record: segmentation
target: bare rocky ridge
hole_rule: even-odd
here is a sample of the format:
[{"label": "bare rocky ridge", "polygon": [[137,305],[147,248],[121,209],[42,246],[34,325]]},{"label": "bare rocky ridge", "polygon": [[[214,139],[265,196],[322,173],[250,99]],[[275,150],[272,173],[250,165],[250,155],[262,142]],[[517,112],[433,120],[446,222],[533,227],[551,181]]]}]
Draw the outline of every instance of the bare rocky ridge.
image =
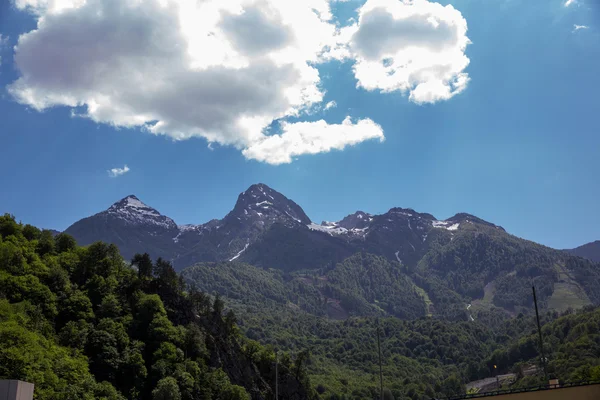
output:
[{"label": "bare rocky ridge", "polygon": [[[411,209],[393,208],[383,215],[373,215],[359,210],[337,222],[313,223],[298,204],[264,184],[259,183],[251,186],[240,194],[232,210],[222,219],[215,219],[203,224],[178,225],[170,218],[144,203],[134,195],[127,196],[112,205],[106,210],[77,222],[65,231],[75,237],[79,244],[84,245],[100,240],[116,244],[125,258],[129,260],[136,252],[148,252],[153,258],[162,257],[173,262],[178,269],[203,261],[248,261],[262,266],[289,269],[289,263],[302,267],[318,267],[339,261],[357,251],[361,250],[384,255],[388,258],[406,264],[414,264],[421,258],[426,250],[430,232],[446,233],[449,238],[466,223],[495,227],[497,226],[469,214],[460,213],[444,221],[439,221],[431,214],[417,212]],[[287,254],[276,254],[279,248],[286,249]],[[311,257],[310,251],[317,257]]]}]

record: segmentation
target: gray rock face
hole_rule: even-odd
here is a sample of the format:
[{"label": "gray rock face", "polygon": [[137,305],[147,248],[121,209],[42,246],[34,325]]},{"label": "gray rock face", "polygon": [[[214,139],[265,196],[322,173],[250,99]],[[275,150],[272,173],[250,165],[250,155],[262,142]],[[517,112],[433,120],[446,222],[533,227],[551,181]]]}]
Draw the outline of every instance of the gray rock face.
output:
[{"label": "gray rock face", "polygon": [[173,254],[183,250],[171,239],[178,234],[179,229],[172,219],[161,214],[156,210],[141,202],[136,196],[130,195],[113,204],[106,210],[78,221],[66,229],[65,233],[72,235],[80,245],[88,245],[99,240],[117,245],[125,259],[131,259],[134,254],[147,252],[154,258],[161,257],[170,260]]},{"label": "gray rock face", "polygon": [[313,223],[298,204],[264,184],[258,183],[251,186],[240,194],[232,210],[223,219],[214,219],[204,224],[178,225],[170,218],[144,203],[134,195],[127,196],[112,205],[106,210],[77,222],[65,230],[84,246],[100,240],[117,245],[125,259],[131,259],[135,253],[147,252],[154,258],[161,257],[171,261],[178,270],[202,261],[245,261],[261,266],[289,270],[323,267],[342,260],[358,251],[365,251],[410,265],[415,264],[427,250],[430,232],[445,234],[450,241],[454,231],[475,225],[496,226],[471,215],[462,213],[440,222],[431,214],[417,212],[411,209],[393,208],[381,215],[373,215],[359,210],[337,222]]}]

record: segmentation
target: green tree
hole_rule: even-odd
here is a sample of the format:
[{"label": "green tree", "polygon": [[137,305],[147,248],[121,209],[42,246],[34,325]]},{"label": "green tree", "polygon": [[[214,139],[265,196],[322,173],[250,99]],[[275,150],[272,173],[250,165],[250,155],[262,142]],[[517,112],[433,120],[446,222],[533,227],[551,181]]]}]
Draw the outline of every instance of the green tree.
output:
[{"label": "green tree", "polygon": [[117,371],[119,367],[120,360],[116,338],[110,332],[98,329],[89,333],[85,350],[90,360],[90,371],[101,381],[106,380],[110,382],[114,382],[117,375]]},{"label": "green tree", "polygon": [[148,328],[150,324],[156,316],[166,316],[166,312],[161,298],[155,294],[142,294],[139,298],[135,307],[135,311],[134,320],[136,324],[136,330],[143,339],[147,336]]},{"label": "green tree", "polygon": [[92,325],[83,320],[76,321],[68,321],[65,325],[59,332],[58,336],[59,342],[62,346],[69,347],[80,350],[84,350],[89,332],[92,329]]},{"label": "green tree", "polygon": [[171,343],[164,342],[160,344],[159,348],[154,352],[152,358],[153,362],[152,369],[154,376],[157,380],[171,375],[175,372],[177,364],[181,363],[183,360],[183,352]]},{"label": "green tree", "polygon": [[5,238],[12,235],[17,235],[20,231],[20,227],[18,223],[16,223],[14,216],[6,213],[0,219],[0,236]]},{"label": "green tree", "polygon": [[95,385],[94,390],[94,398],[101,400],[125,400],[125,397],[118,392],[113,385],[108,382],[104,381]]},{"label": "green tree", "polygon": [[60,311],[57,318],[57,325],[60,327],[64,326],[68,321],[76,321],[80,320],[91,321],[94,319],[94,314],[92,308],[92,304],[88,296],[82,290],[74,290],[69,294],[60,300]]},{"label": "green tree", "polygon": [[175,378],[171,377],[167,377],[160,380],[155,388],[152,392],[152,400],[181,400],[181,396],[180,391]]},{"label": "green tree", "polygon": [[214,300],[213,305],[213,311],[215,315],[221,316],[224,309],[224,303],[219,294],[217,293]]},{"label": "green tree", "polygon": [[224,400],[250,400],[250,396],[245,389],[245,388],[238,385],[228,385],[224,390],[218,397]]},{"label": "green tree", "polygon": [[148,253],[142,254],[135,254],[131,262],[138,270],[138,276],[142,279],[148,280],[152,278],[153,264],[151,259]]},{"label": "green tree", "polygon": [[100,318],[116,318],[120,316],[122,312],[122,308],[118,298],[115,294],[109,292],[102,300],[100,304],[96,313]]},{"label": "green tree", "polygon": [[137,341],[133,341],[128,347],[123,354],[118,381],[123,393],[128,394],[130,398],[138,398],[143,391],[145,382],[147,377],[147,371],[143,355],[144,343]]},{"label": "green tree", "polygon": [[25,300],[29,300],[32,304],[39,305],[47,317],[52,318],[56,315],[57,311],[56,304],[56,297],[45,284],[44,286],[37,277],[32,275],[16,276],[6,273],[0,270],[0,287],[8,300],[12,302],[19,302]]},{"label": "green tree", "polygon": [[41,230],[31,225],[27,224],[23,226],[22,233],[25,238],[30,241],[39,239],[41,235]]},{"label": "green tree", "polygon": [[43,230],[38,241],[37,250],[38,254],[42,255],[53,253],[55,249],[55,243],[54,238],[51,231]]},{"label": "green tree", "polygon": [[71,236],[65,233],[61,233],[54,238],[55,244],[55,248],[57,253],[69,252],[75,249],[77,245],[75,239]]}]

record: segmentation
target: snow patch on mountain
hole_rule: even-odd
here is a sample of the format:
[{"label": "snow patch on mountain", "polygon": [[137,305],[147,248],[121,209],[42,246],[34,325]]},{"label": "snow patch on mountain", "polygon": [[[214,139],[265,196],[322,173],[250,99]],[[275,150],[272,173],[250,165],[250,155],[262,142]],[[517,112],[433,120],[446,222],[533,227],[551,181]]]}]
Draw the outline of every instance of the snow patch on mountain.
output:
[{"label": "snow patch on mountain", "polygon": [[258,207],[264,204],[273,205],[271,202],[265,200],[258,203],[254,203],[256,204],[254,205]]},{"label": "snow patch on mountain", "polygon": [[179,225],[178,227],[181,233],[190,231],[199,230],[200,230],[204,227],[201,225],[190,224],[187,224],[183,225]]},{"label": "snow patch on mountain", "polygon": [[451,231],[455,231],[459,229],[460,223],[456,223],[449,226],[450,222],[446,221],[440,221],[434,220],[436,221],[432,221],[432,226],[436,228],[442,228]]},{"label": "snow patch on mountain", "polygon": [[345,228],[339,227],[336,225],[329,225],[325,226],[312,223],[307,225],[309,229],[319,231],[325,232],[331,235],[336,234],[342,234],[347,232],[349,231]]},{"label": "snow patch on mountain", "polygon": [[153,225],[168,229],[176,229],[177,226],[173,220],[161,214],[156,210],[148,206],[138,199],[136,196],[131,195],[112,205],[106,212],[108,214],[116,217],[132,224],[139,225]]},{"label": "snow patch on mountain", "polygon": [[180,236],[183,232],[180,231],[176,236],[172,239],[174,243],[178,243],[179,242],[179,238]]},{"label": "snow patch on mountain", "polygon": [[238,252],[235,256],[228,260],[230,261],[230,262],[235,260],[236,259],[248,248],[249,244],[249,242],[247,242],[243,249]]},{"label": "snow patch on mountain", "polygon": [[460,225],[459,223],[456,223],[452,225],[451,226],[446,228],[447,230],[454,231],[458,229]]}]

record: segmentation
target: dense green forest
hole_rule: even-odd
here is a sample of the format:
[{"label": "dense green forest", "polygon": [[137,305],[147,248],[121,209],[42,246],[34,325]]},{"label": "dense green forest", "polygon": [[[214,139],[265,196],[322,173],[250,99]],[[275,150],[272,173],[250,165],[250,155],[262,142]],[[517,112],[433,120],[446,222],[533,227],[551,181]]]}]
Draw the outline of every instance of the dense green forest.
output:
[{"label": "dense green forest", "polygon": [[[260,307],[266,303],[302,309],[314,315],[336,318],[344,318],[348,316],[389,315],[404,319],[412,319],[426,315],[426,304],[423,297],[406,274],[399,263],[390,261],[380,256],[358,253],[333,266],[329,271],[324,269],[303,271],[291,274],[277,269],[264,270],[248,264],[227,262],[199,264],[183,271],[182,275],[189,282],[210,293],[219,293],[231,299],[241,301],[247,306]],[[337,299],[334,303],[327,299]]]},{"label": "dense green forest", "polygon": [[[379,389],[376,338],[378,315],[382,345],[384,386],[395,399],[426,399],[464,393],[465,383],[492,376],[495,372],[492,367],[496,363],[502,373],[520,373],[521,366],[537,366],[539,349],[534,316],[530,313],[518,313],[514,318],[492,304],[474,314],[476,320],[448,320],[438,317],[425,317],[423,312],[424,300],[410,283],[410,276],[399,274],[407,268],[376,256],[356,254],[329,270],[312,270],[289,273],[273,269],[260,269],[244,263],[211,263],[199,264],[181,272],[184,278],[211,293],[221,293],[239,317],[240,326],[248,337],[262,343],[296,351],[307,348],[311,355],[308,365],[311,382],[323,398],[377,398]],[[551,350],[555,341],[550,333],[550,325],[576,316],[576,325],[587,324],[588,319],[600,329],[594,308],[589,306],[575,313],[570,310],[561,313],[551,310],[543,311],[541,318],[546,339],[546,354],[550,359],[548,370],[562,380],[579,380],[566,369],[554,370],[552,365],[588,366],[592,368],[598,361],[596,354],[583,352],[574,360],[569,360],[567,352],[556,353]],[[329,296],[341,298],[350,315],[340,320],[324,317],[331,314],[325,300]],[[403,320],[390,316],[394,301],[416,311]],[[541,383],[542,373],[532,376],[519,376],[515,385],[524,386]],[[522,342],[527,343],[529,352],[517,353],[510,349]],[[500,363],[499,354],[505,353],[519,356]],[[391,266],[399,277],[385,274]],[[465,302],[455,312],[465,315]],[[382,286],[382,290],[371,291],[374,282]],[[438,302],[446,292],[442,292],[433,295]],[[442,278],[432,276],[427,282],[434,282]],[[575,340],[575,336],[568,336],[567,343]],[[338,293],[349,295],[350,302]],[[388,290],[399,294],[395,299]],[[397,283],[386,282],[400,277]],[[526,287],[531,299],[531,286]],[[402,289],[394,292],[399,284]]]},{"label": "dense green forest", "polygon": [[[428,399],[465,393],[465,383],[493,376],[497,373],[517,373],[516,387],[524,387],[544,383],[541,369],[535,376],[522,376],[521,366],[539,367],[539,345],[534,316],[521,314],[514,318],[508,318],[502,313],[480,313],[480,320],[454,322],[425,317],[415,320],[401,320],[392,317],[377,319],[373,317],[352,317],[343,321],[331,321],[292,309],[262,308],[260,315],[245,313],[239,323],[249,337],[263,343],[289,349],[309,349],[312,359],[308,366],[311,382],[324,398],[377,398],[379,389],[376,335],[378,323],[380,328],[384,385],[396,399]],[[576,311],[548,312],[541,315],[549,376],[558,378],[563,382],[600,378],[594,374],[600,364],[600,309],[590,307]],[[492,369],[495,363],[499,370]]]},{"label": "dense green forest", "polygon": [[[98,242],[87,247],[78,247],[73,238],[63,233],[54,238],[51,232],[20,224],[11,215],[0,216],[0,378],[24,380],[35,383],[35,399],[224,399],[273,398],[273,383],[275,379],[275,354],[272,347],[264,347],[240,334],[233,311],[225,312],[223,300],[188,289],[169,263],[160,259],[154,262],[146,255],[136,255],[131,263],[124,262],[115,246]],[[280,397],[300,399],[313,397],[305,368],[307,352],[297,351],[294,356],[284,352],[279,364]]]},{"label": "dense green forest", "polygon": [[[577,312],[570,311],[546,324],[542,328],[545,355],[548,359],[547,366],[547,371],[549,378],[557,378],[564,382],[590,381],[600,381],[600,308],[587,307]],[[524,335],[516,338],[505,346],[494,351],[487,361],[488,366],[497,365],[501,372],[513,372],[519,374],[521,365],[535,363],[539,356],[538,332],[528,332]],[[527,386],[533,383],[540,382],[540,376],[536,377],[523,377],[516,383],[520,386]],[[511,321],[511,325],[516,325],[525,318],[520,315],[515,321]]]}]

